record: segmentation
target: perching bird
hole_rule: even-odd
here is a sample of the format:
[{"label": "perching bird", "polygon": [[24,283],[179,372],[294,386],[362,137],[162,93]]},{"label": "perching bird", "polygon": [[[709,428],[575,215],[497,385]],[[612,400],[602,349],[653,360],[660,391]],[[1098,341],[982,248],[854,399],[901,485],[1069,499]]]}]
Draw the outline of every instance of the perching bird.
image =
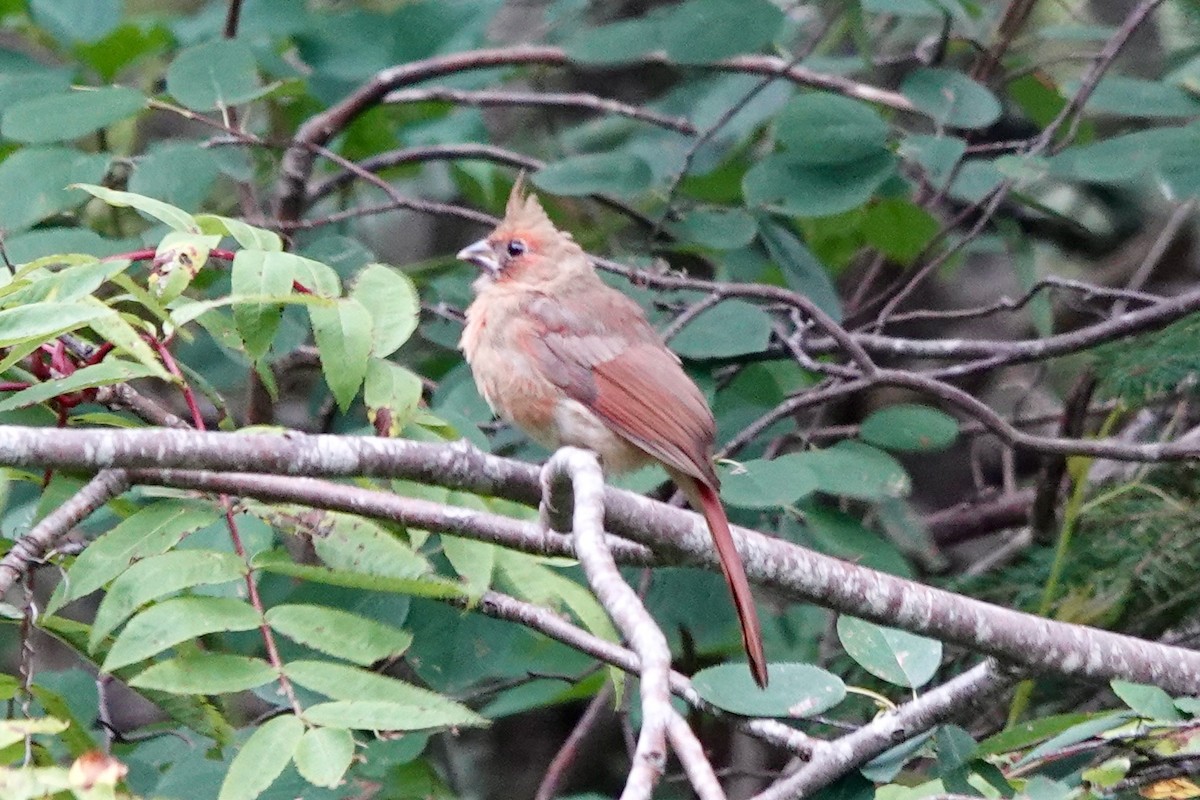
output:
[{"label": "perching bird", "polygon": [[569,445],[594,450],[606,471],[620,473],[658,461],[704,517],[711,531],[740,622],[754,680],[765,688],[768,679],[759,621],[747,577],[731,536],[728,520],[718,496],[719,480],[711,461],[716,424],[705,399],[634,301],[602,282],[582,250],[569,234],[556,229],[533,194],[526,197],[520,177],[508,200],[505,218],[489,236],[465,248],[456,256],[481,268],[460,343],[482,395],[498,416],[519,426],[538,442],[551,449]]}]

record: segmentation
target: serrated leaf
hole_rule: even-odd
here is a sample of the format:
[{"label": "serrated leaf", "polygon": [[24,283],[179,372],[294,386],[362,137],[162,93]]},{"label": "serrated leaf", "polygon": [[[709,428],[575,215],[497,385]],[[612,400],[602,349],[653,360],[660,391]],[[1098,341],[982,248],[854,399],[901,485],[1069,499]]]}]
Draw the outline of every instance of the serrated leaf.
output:
[{"label": "serrated leaf", "polygon": [[402,654],[412,642],[412,635],[398,628],[339,609],[307,604],[291,604],[277,606],[266,611],[266,620],[272,628],[298,642],[316,650],[360,664],[366,665]]},{"label": "serrated leaf", "polygon": [[204,597],[186,597],[169,599],[144,611],[131,619],[114,643],[103,663],[102,670],[108,672],[145,659],[179,643],[206,634],[222,631],[237,631],[257,628],[261,621],[257,611],[245,602],[228,598]]},{"label": "serrated leaf", "polygon": [[935,451],[947,448],[956,440],[958,433],[958,421],[945,413],[927,406],[908,404],[898,404],[873,412],[862,424],[859,435],[865,442],[887,449],[908,452]]},{"label": "serrated leaf", "polygon": [[308,581],[330,585],[440,599],[468,597],[468,593],[458,584],[434,575],[428,575],[417,578],[403,578],[305,565],[295,564],[285,552],[268,551],[259,554],[253,558],[252,563],[255,568],[276,574],[290,576]]},{"label": "serrated leaf", "polygon": [[231,763],[220,790],[217,800],[254,800],[275,781],[291,761],[293,754],[305,732],[305,724],[290,713],[273,718],[262,724],[246,741]]},{"label": "serrated leaf", "polygon": [[702,670],[692,677],[693,686],[705,700],[727,711],[745,716],[763,717],[805,718],[819,714],[839,704],[845,696],[846,688],[841,679],[825,670],[810,664],[794,663],[773,663],[769,665],[770,685],[762,690],[754,683],[747,664],[724,664]]},{"label": "serrated leaf", "polygon": [[339,700],[310,706],[305,712],[305,718],[312,724],[345,729],[403,731],[410,731],[453,726],[483,726],[488,722],[472,712],[466,717],[449,704],[439,703],[424,705],[373,700]]},{"label": "serrated leaf", "polygon": [[932,678],[941,662],[942,646],[940,642],[903,631],[876,625],[856,618],[843,615],[839,617],[837,625],[838,636],[847,654],[873,675],[894,684],[910,688],[919,688]]},{"label": "serrated leaf", "polygon": [[371,354],[379,358],[384,358],[394,352],[407,341],[416,329],[419,320],[420,304],[416,288],[411,279],[401,271],[383,264],[373,263],[364,267],[355,280],[350,296],[358,301],[367,309],[373,320]]},{"label": "serrated leaf", "polygon": [[175,230],[196,233],[201,232],[192,215],[167,203],[135,193],[110,189],[106,187],[84,183],[74,183],[71,188],[82,190],[115,207],[130,207],[163,223]]},{"label": "serrated leaf", "polygon": [[66,377],[35,384],[26,389],[17,392],[0,401],[0,413],[26,407],[47,401],[54,397],[92,388],[114,384],[157,375],[155,371],[142,365],[113,358],[109,358],[97,364],[80,368]]},{"label": "serrated leaf", "polygon": [[38,97],[15,103],[6,110],[0,123],[0,134],[9,139],[27,143],[49,143],[76,139],[134,114],[145,106],[147,100],[141,93],[127,87],[106,87],[97,89],[78,89],[72,92]]},{"label": "serrated leaf", "polygon": [[239,297],[269,296],[267,297],[291,296],[297,257],[284,253],[253,250],[240,250],[235,256],[231,270],[231,294],[235,324],[245,344],[247,354],[255,363],[264,356],[270,347],[282,317],[282,309],[277,305],[239,301]]},{"label": "serrated leaf", "polygon": [[342,298],[331,307],[309,306],[308,310],[325,380],[339,408],[344,412],[348,410],[365,378],[372,347],[373,325],[371,314],[362,303],[352,298]]},{"label": "serrated leaf", "polygon": [[758,306],[745,301],[735,299],[722,302],[698,315],[680,330],[670,343],[672,348],[682,357],[695,359],[718,358],[728,358],[766,350],[771,336],[771,317]]},{"label": "serrated leaf", "polygon": [[207,550],[178,550],[158,555],[149,556],[135,562],[112,582],[98,608],[89,635],[89,651],[93,653],[106,637],[139,608],[149,602],[193,586],[225,583],[242,578],[245,569],[244,562],[234,554]]},{"label": "serrated leaf", "polygon": [[348,769],[354,756],[355,742],[349,731],[331,728],[317,728],[307,731],[297,746],[294,755],[295,765],[301,776],[314,785],[331,788],[336,787]]},{"label": "serrated leaf", "polygon": [[742,462],[722,473],[721,498],[730,505],[745,508],[766,509],[790,506],[813,492],[818,483],[816,474],[804,463],[804,458],[799,454],[788,454],[772,460],[753,460]]},{"label": "serrated leaf", "polygon": [[405,367],[383,359],[372,357],[369,361],[364,383],[363,396],[369,420],[381,435],[397,436],[403,427],[408,424],[419,405],[422,396],[423,386],[420,378]]},{"label": "serrated leaf", "polygon": [[105,309],[105,313],[89,323],[89,327],[100,337],[114,346],[120,351],[136,359],[141,367],[149,371],[149,375],[168,382],[174,382],[174,378],[163,366],[157,354],[123,315],[95,301],[98,306]]},{"label": "serrated leaf", "polygon": [[130,680],[129,685],[135,688],[156,690],[177,694],[219,694],[239,692],[255,688],[274,680],[277,676],[275,671],[265,660],[230,654],[200,652],[154,664]]},{"label": "serrated leaf", "polygon": [[176,500],[164,500],[143,508],[118,524],[94,541],[77,558],[49,603],[46,613],[53,613],[68,602],[91,593],[124,571],[133,561],[162,553],[179,541],[186,535],[215,521],[218,517],[214,509],[200,505],[182,504]]},{"label": "serrated leaf", "polygon": [[331,568],[391,578],[412,579],[431,571],[430,565],[425,559],[399,538],[374,521],[348,514],[327,511],[321,520],[321,535],[313,540],[314,550],[321,561]]},{"label": "serrated leaf", "polygon": [[249,45],[240,39],[217,39],[181,51],[167,69],[166,78],[167,91],[181,104],[196,111],[210,111],[238,105],[260,97],[270,90],[261,84],[254,55]]}]

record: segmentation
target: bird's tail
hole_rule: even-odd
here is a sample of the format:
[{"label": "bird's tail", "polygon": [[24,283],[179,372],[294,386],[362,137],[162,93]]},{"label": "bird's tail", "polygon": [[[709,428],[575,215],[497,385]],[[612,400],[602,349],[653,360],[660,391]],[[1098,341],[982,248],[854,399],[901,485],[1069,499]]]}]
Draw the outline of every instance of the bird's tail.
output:
[{"label": "bird's tail", "polygon": [[714,541],[723,573],[730,591],[740,624],[744,646],[749,659],[750,667],[755,682],[764,689],[768,682],[768,673],[759,620],[756,607],[744,567],[735,547],[727,516],[716,490],[713,486],[690,477],[685,477],[676,481],[689,497],[692,503],[704,516]]}]

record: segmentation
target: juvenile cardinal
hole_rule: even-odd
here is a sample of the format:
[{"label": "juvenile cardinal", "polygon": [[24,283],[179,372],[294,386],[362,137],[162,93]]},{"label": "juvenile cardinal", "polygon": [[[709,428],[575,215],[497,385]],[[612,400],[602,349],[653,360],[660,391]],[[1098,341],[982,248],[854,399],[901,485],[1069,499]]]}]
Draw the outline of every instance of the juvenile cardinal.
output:
[{"label": "juvenile cardinal", "polygon": [[465,248],[456,256],[481,268],[460,344],[483,397],[499,416],[519,426],[545,447],[575,446],[595,451],[606,471],[620,473],[658,461],[705,518],[711,532],[740,622],[743,640],[755,681],[765,688],[768,676],[756,606],[718,494],[719,481],[711,459],[716,425],[705,398],[632,300],[602,282],[583,251],[570,235],[556,229],[533,194],[526,197],[520,177],[508,200],[505,218],[489,236]]}]

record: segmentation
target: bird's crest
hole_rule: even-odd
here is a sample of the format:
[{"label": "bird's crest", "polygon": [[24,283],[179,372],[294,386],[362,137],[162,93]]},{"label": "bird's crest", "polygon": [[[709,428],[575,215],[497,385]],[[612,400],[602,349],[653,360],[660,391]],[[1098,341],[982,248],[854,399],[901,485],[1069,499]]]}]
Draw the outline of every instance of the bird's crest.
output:
[{"label": "bird's crest", "polygon": [[571,239],[569,234],[558,231],[543,209],[536,195],[527,191],[525,174],[522,170],[513,186],[507,202],[505,216],[501,227],[508,230],[518,231],[542,241],[548,241],[554,236],[563,236]]}]

